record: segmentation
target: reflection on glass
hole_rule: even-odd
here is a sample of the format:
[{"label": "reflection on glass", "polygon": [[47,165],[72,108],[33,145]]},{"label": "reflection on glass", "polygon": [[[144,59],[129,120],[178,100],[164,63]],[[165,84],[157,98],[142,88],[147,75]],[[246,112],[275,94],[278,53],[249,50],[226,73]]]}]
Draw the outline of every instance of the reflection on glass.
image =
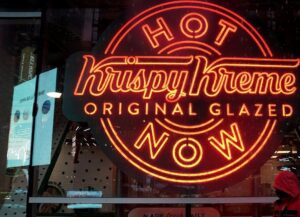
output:
[{"label": "reflection on glass", "polygon": [[[76,198],[86,198],[84,197],[98,198],[102,197],[102,191],[67,191],[67,197]],[[70,204],[66,206],[68,207],[66,208],[71,209],[98,209],[102,208],[102,204]]]}]

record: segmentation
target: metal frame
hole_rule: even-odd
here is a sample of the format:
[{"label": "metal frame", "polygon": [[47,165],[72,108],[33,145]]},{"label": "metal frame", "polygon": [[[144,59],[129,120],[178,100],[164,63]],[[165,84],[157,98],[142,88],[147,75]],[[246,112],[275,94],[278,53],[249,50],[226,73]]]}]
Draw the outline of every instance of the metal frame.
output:
[{"label": "metal frame", "polygon": [[72,204],[76,203],[81,204],[270,204],[274,202],[274,201],[278,199],[277,197],[231,197],[209,198],[77,198],[55,197],[29,197],[29,203],[34,204],[44,203],[53,204],[61,203],[64,204]]},{"label": "metal frame", "polygon": [[42,12],[0,12],[0,18],[41,18],[42,14]]}]

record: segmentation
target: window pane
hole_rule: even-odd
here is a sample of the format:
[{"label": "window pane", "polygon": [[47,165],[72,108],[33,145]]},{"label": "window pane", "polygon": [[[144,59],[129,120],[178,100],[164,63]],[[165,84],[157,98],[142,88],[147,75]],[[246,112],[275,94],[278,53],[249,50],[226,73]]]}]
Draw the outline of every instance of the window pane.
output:
[{"label": "window pane", "polygon": [[[40,20],[31,18],[22,19],[21,17],[17,18],[2,18],[0,20],[0,54],[1,58],[0,75],[0,87],[1,85],[0,98],[1,115],[0,119],[1,125],[0,147],[2,155],[0,162],[0,175],[1,179],[0,184],[0,216],[25,216],[27,203],[28,181],[28,167],[30,156],[33,105],[35,88],[35,83],[36,63],[37,59],[36,52],[36,46],[39,35]],[[11,15],[15,13],[11,12]]]}]

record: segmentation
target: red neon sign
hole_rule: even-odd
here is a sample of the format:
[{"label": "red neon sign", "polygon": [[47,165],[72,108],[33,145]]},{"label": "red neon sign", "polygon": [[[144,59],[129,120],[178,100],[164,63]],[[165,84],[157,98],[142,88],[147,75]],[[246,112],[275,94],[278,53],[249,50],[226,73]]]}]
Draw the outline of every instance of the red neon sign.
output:
[{"label": "red neon sign", "polygon": [[258,32],[245,20],[233,12],[220,6],[206,2],[196,1],[173,1],[149,8],[131,19],[112,37],[106,48],[93,53],[82,53],[75,55],[68,60],[64,97],[64,109],[66,116],[73,120],[89,122],[99,141],[105,137],[113,147],[103,149],[122,166],[126,165],[131,170],[154,176],[159,179],[176,183],[189,184],[198,183],[209,186],[218,183],[222,186],[246,176],[265,161],[275,149],[274,136],[280,122],[296,115],[293,100],[298,90],[296,71],[299,66],[299,59],[286,59],[274,58],[270,49]]}]

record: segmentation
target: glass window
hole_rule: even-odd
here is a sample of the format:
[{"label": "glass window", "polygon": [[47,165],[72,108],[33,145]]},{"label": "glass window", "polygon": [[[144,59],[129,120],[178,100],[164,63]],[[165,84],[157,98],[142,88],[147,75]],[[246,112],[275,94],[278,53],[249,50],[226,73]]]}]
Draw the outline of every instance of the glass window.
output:
[{"label": "glass window", "polygon": [[[2,202],[0,216],[15,214],[17,207],[25,216],[28,177],[33,184],[29,204],[34,216],[170,216],[272,216],[272,202],[277,200],[272,185],[275,176],[279,171],[290,170],[300,176],[299,156],[299,112],[297,106],[299,94],[299,78],[293,79],[299,68],[292,66],[299,57],[299,15],[297,1],[240,1],[238,5],[232,0],[224,2],[211,2],[227,9],[205,3],[209,9],[201,14],[192,13],[195,9],[185,10],[183,4],[176,15],[167,10],[169,1],[157,2],[131,1],[94,1],[90,2],[68,1],[50,1],[43,12],[43,23],[38,19],[0,19],[0,35],[3,64],[0,81],[4,90],[0,96],[1,110],[6,115],[0,116],[0,123],[4,123],[1,136],[2,153],[8,153],[8,162],[0,160],[4,181],[0,182]],[[210,185],[203,182],[184,183],[179,175],[167,182],[151,170],[138,165],[129,157],[116,145],[124,142],[140,153],[141,159],[148,159],[153,167],[167,169],[162,174],[178,170],[179,166],[187,171],[194,171],[198,163],[206,162],[206,168],[216,168],[221,163],[228,163],[222,169],[234,164],[236,169],[256,157],[261,164],[250,164],[236,175]],[[203,80],[211,78],[203,72],[210,67],[215,69],[210,72],[216,77],[224,75],[223,80],[228,86],[217,93],[217,87],[208,86],[207,95],[190,105],[184,96],[196,94],[191,79],[186,77],[193,67],[202,72]],[[211,128],[220,127],[214,134],[202,133],[201,138],[207,136],[206,143],[196,139],[194,131],[203,127],[196,124],[201,119],[199,112],[205,116],[210,114],[215,116],[207,125],[220,118]],[[112,82],[125,66],[135,66],[136,74],[127,69],[127,77],[143,74],[125,87],[118,87],[121,77],[116,82]],[[264,75],[257,80],[261,89],[252,89],[252,95],[246,95],[247,77],[259,72]],[[155,76],[151,92],[141,90],[142,79],[150,79],[143,85],[149,85],[151,81],[145,68],[138,70],[139,64],[147,65],[152,64],[150,72]],[[183,140],[177,139],[169,151],[170,158],[160,152],[169,138],[179,138],[182,134]],[[25,138],[20,142],[13,133],[18,131],[16,124],[27,119],[28,123],[19,128]],[[101,87],[92,83],[104,79],[108,75],[106,90],[108,95],[101,93]],[[287,74],[285,90],[276,87],[283,83],[274,81],[283,74]],[[163,106],[173,100],[173,109],[164,120],[160,119],[167,111]],[[42,38],[40,61],[36,55],[38,37]],[[176,89],[185,79],[189,79],[187,87],[190,91]],[[281,63],[279,59],[290,59],[290,65],[284,61],[286,69],[276,71]],[[104,59],[111,68],[103,70],[97,63]],[[84,68],[91,76],[80,86]],[[26,97],[29,109],[16,109]],[[165,87],[160,83],[166,77],[174,86]],[[250,143],[257,144],[257,150],[264,148],[264,154],[248,147]],[[150,23],[141,26],[141,32],[134,29],[148,18]],[[234,85],[235,69],[242,75]],[[175,106],[176,100],[183,101],[188,107]],[[28,176],[28,165],[31,161],[33,175]],[[171,73],[161,73],[160,63]],[[237,58],[238,63],[231,64],[229,58]],[[144,20],[140,18],[142,10],[147,15]],[[178,123],[192,124],[191,129],[183,124],[178,127]],[[167,3],[162,7],[154,8],[158,3]],[[218,69],[218,62],[224,63],[223,69]],[[261,65],[265,60],[272,69]],[[152,112],[161,114],[156,116],[146,116]],[[194,74],[193,81],[202,78]],[[155,128],[154,122],[159,124],[164,127]],[[33,144],[33,156],[28,155]],[[32,120],[36,121],[31,134]],[[236,156],[242,156],[239,161],[234,161]],[[162,131],[171,125],[174,129]],[[152,9],[155,19],[150,20]],[[179,132],[178,128],[183,129],[186,134]],[[198,60],[198,65],[189,63]],[[127,21],[134,27],[128,28]],[[94,119],[87,122],[87,116]],[[262,90],[271,91],[266,95]],[[214,93],[220,97],[216,101]],[[30,117],[33,111],[36,117]],[[180,118],[168,120],[175,116]],[[43,28],[40,35],[40,24]],[[170,44],[174,40],[179,43]],[[185,116],[185,108],[189,116]],[[76,94],[80,97],[72,98]]]},{"label": "glass window", "polygon": [[29,175],[28,171],[30,162],[30,158],[32,139],[32,134],[34,101],[36,82],[37,46],[40,33],[40,12],[34,11],[10,11],[6,10],[0,12],[0,54],[1,58],[0,77],[1,92],[0,95],[1,117],[0,116],[1,128],[0,145],[2,156],[0,163],[0,175],[1,179],[0,184],[0,216],[26,216],[27,199]]}]

